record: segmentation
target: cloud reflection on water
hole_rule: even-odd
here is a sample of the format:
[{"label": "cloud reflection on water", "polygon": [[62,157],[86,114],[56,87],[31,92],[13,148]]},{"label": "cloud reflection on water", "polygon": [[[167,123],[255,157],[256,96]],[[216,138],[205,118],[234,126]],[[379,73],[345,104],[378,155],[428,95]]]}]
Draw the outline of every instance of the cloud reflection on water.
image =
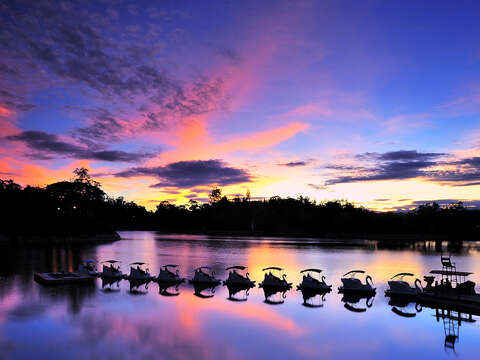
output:
[{"label": "cloud reflection on water", "polygon": [[[20,256],[23,260],[14,265],[18,275],[7,275],[7,280],[0,284],[0,347],[8,357],[31,358],[33,353],[39,358],[50,356],[54,347],[56,357],[121,359],[134,358],[210,359],[271,358],[324,358],[349,359],[359,354],[364,358],[422,359],[426,357],[445,358],[443,347],[444,333],[441,321],[435,321],[433,310],[425,308],[413,318],[403,318],[394,313],[383,294],[384,283],[395,273],[408,270],[420,276],[439,264],[438,254],[429,250],[376,250],[371,248],[296,246],[285,241],[239,240],[190,236],[182,236],[180,241],[166,240],[151,232],[121,233],[127,240],[92,248],[55,250],[56,256],[52,256],[52,249],[36,249]],[[248,265],[251,278],[260,282],[263,276],[262,268],[271,265],[283,266],[294,285],[301,281],[299,271],[305,267],[321,267],[334,290],[327,294],[322,308],[313,309],[303,306],[302,293],[293,290],[287,291],[285,302],[277,307],[264,304],[263,289],[251,288],[246,302],[228,302],[228,289],[219,285],[211,299],[200,299],[193,294],[193,287],[186,283],[179,286],[179,295],[174,297],[160,296],[158,285],[150,283],[145,296],[129,296],[129,282],[122,280],[118,292],[102,292],[100,278],[94,287],[71,287],[45,288],[31,282],[32,270],[38,267],[50,267],[55,260],[58,266],[76,266],[80,258],[121,259],[124,272],[129,262],[141,260],[148,262],[152,273],[156,274],[161,264],[178,262],[182,276],[190,277],[194,268],[200,265],[212,265],[222,280],[228,275],[224,268],[230,265]],[[346,309],[336,289],[341,275],[353,267],[365,268],[371,274],[378,289],[372,305],[366,312],[354,313]],[[478,335],[478,325],[462,324],[459,347],[465,359],[474,354]],[[478,252],[468,250],[455,257],[458,268],[469,270],[478,268]],[[357,306],[365,306],[362,299]]]}]

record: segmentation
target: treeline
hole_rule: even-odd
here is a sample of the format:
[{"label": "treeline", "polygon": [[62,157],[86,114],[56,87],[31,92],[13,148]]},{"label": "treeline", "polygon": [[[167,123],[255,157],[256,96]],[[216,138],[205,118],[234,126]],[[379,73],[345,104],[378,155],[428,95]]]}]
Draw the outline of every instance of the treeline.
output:
[{"label": "treeline", "polygon": [[227,199],[218,188],[212,189],[209,203],[199,203],[193,200],[186,205],[175,205],[165,201],[158,204],[155,211],[147,211],[144,207],[120,198],[111,198],[102,190],[100,184],[89,177],[87,169],[75,169],[73,180],[54,183],[43,188],[27,186],[23,188],[11,180],[0,180],[0,197],[2,226],[0,233],[11,234],[69,235],[99,233],[130,229],[148,229],[169,232],[192,232],[273,235],[298,235],[319,237],[338,236],[370,236],[376,234],[432,234],[459,240],[479,238],[480,232],[480,210],[466,210],[461,202],[442,207],[435,203],[426,203],[409,212],[395,212],[381,213],[358,207],[347,201],[329,201],[318,203],[302,196],[295,199],[275,196],[261,201],[251,200],[249,194],[242,198]]},{"label": "treeline", "polygon": [[74,171],[75,178],[69,181],[58,182],[42,187],[27,186],[23,188],[11,180],[0,180],[0,217],[2,224],[0,228],[0,235],[19,237],[24,236],[70,236],[96,234],[112,234],[119,224],[127,224],[132,227],[145,225],[135,220],[145,220],[149,214],[145,208],[132,202],[127,202],[120,198],[111,198],[101,189],[100,184],[92,179],[85,168],[79,168]]}]

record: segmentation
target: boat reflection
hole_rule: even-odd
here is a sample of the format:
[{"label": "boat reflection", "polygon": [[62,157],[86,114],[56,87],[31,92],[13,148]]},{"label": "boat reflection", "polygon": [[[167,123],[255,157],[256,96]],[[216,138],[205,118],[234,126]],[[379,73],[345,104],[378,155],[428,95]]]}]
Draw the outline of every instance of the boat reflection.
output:
[{"label": "boat reflection", "polygon": [[110,292],[116,292],[120,291],[120,287],[119,282],[120,284],[121,279],[115,278],[109,278],[103,277],[102,279],[101,277],[102,285],[102,291],[107,293]]},{"label": "boat reflection", "polygon": [[96,288],[93,283],[88,283],[84,284],[66,285],[53,286],[55,287],[47,286],[39,286],[39,290],[40,296],[49,299],[53,302],[57,302],[66,300],[69,305],[69,309],[71,313],[76,314],[80,313],[82,307],[87,300],[95,295]]},{"label": "boat reflection", "polygon": [[200,298],[213,298],[215,293],[215,289],[218,285],[218,283],[213,284],[205,283],[193,283],[194,289],[194,295]]},{"label": "boat reflection", "polygon": [[320,290],[306,289],[302,289],[301,291],[303,299],[303,301],[302,305],[306,307],[313,308],[319,308],[324,306],[325,298],[326,294],[330,292],[331,290],[324,291]]},{"label": "boat reflection", "polygon": [[271,305],[276,305],[283,304],[286,298],[286,293],[288,289],[277,288],[273,287],[263,287],[264,294],[265,298],[264,303]]},{"label": "boat reflection", "polygon": [[[370,309],[373,305],[374,295],[369,294],[351,293],[344,293],[343,297],[342,297],[341,301],[345,303],[344,306],[349,311],[357,313],[366,312],[369,307]],[[355,306],[363,300],[363,299],[365,299],[365,306],[361,307]]]},{"label": "boat reflection", "polygon": [[129,288],[129,293],[133,295],[144,295],[148,293],[148,285],[150,281],[151,280],[141,279],[128,279],[130,285]]},{"label": "boat reflection", "polygon": [[455,346],[458,341],[460,336],[459,331],[462,322],[475,323],[476,321],[471,313],[467,314],[447,309],[441,308],[435,308],[435,316],[438,323],[441,320],[443,324],[445,337],[444,342],[444,348],[455,353]]},{"label": "boat reflection", "polygon": [[417,313],[420,313],[423,309],[420,303],[415,302],[417,301],[412,301],[407,298],[403,296],[394,296],[390,298],[388,305],[392,306],[391,311],[399,316],[407,318],[411,318],[416,317]]},{"label": "boat reflection", "polygon": [[180,283],[176,282],[158,282],[159,290],[159,294],[163,296],[170,297],[172,297],[180,295],[179,289]]},{"label": "boat reflection", "polygon": [[242,302],[247,301],[249,295],[249,291],[254,285],[243,285],[226,284],[229,294],[228,298],[227,299],[234,302]]}]

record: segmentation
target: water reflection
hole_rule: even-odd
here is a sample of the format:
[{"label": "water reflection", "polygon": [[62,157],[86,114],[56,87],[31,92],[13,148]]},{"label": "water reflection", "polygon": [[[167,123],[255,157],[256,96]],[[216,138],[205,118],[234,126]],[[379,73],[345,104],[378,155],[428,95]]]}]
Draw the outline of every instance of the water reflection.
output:
[{"label": "water reflection", "polygon": [[170,297],[181,295],[179,290],[180,284],[177,282],[170,283],[166,282],[158,282],[159,290],[159,294],[163,296]]},{"label": "water reflection", "polygon": [[277,305],[282,304],[285,302],[287,290],[281,288],[271,287],[263,287],[264,296],[265,298],[264,303],[271,305]]},{"label": "water reflection", "polygon": [[[126,240],[94,247],[52,247],[25,249],[2,247],[0,257],[0,350],[3,358],[116,358],[233,359],[244,358],[311,359],[315,358],[338,359],[364,358],[421,359],[427,358],[446,359],[452,347],[461,359],[475,358],[478,354],[478,338],[480,331],[472,315],[447,313],[401,300],[383,298],[383,292],[392,274],[408,271],[423,276],[439,263],[435,242],[426,246],[417,244],[404,249],[381,250],[372,241],[366,247],[331,244],[323,248],[310,239],[297,246],[293,240],[216,238],[185,236],[163,239],[160,235],[149,232],[121,233]],[[248,264],[252,280],[262,281],[264,277],[261,269],[270,264],[281,264],[288,275],[288,281],[296,285],[302,281],[300,270],[306,268],[321,268],[334,287],[338,288],[342,275],[350,268],[366,268],[374,278],[378,293],[375,299],[362,297],[356,299],[332,292],[325,295],[290,290],[286,292],[255,288],[240,290],[226,286],[197,289],[190,284],[170,285],[144,283],[136,290],[137,285],[125,280],[109,282],[99,279],[89,287],[44,287],[32,282],[33,271],[46,271],[76,269],[81,259],[117,259],[125,265],[137,260],[148,262],[151,269],[159,269],[162,264],[178,264],[181,274],[191,274],[198,266],[209,265],[221,280],[229,277],[226,268],[234,264]],[[465,243],[455,260],[458,267],[475,272],[473,281],[480,281],[480,255],[478,243]],[[363,314],[359,316],[344,310],[347,304]],[[142,292],[144,296],[128,296],[131,290]],[[308,307],[322,307],[322,311],[311,311]],[[442,243],[443,251],[448,246]]]},{"label": "water reflection", "polygon": [[129,293],[133,295],[146,295],[148,292],[148,287],[150,280],[138,279],[128,279],[129,285]]},{"label": "water reflection", "polygon": [[248,299],[250,289],[255,286],[244,285],[243,287],[242,285],[226,284],[226,286],[228,290],[228,300],[236,302],[240,302],[247,301]]},{"label": "water reflection", "polygon": [[[348,293],[344,293],[341,301],[344,302],[344,308],[352,312],[358,313],[365,312],[373,306],[373,301],[375,296],[370,294]],[[366,305],[362,306],[362,303]]]},{"label": "water reflection", "polygon": [[195,283],[193,284],[192,284],[194,288],[194,295],[200,298],[206,299],[207,298],[213,298],[215,293],[215,289],[218,285],[219,284],[214,284],[214,285],[206,283]]},{"label": "water reflection", "polygon": [[116,292],[120,291],[120,283],[121,279],[102,277],[101,279],[101,283],[102,291],[105,292]]},{"label": "water reflection", "polygon": [[394,296],[389,299],[388,305],[392,306],[391,311],[397,315],[403,317],[408,318],[417,317],[415,316],[423,310],[422,305],[405,297],[396,297]]},{"label": "water reflection", "polygon": [[39,296],[44,300],[46,300],[51,303],[59,303],[66,302],[69,306],[70,313],[76,314],[80,313],[83,306],[87,300],[95,295],[96,289],[95,285],[87,283],[85,284],[65,285],[55,286],[38,286]]},{"label": "water reflection", "polygon": [[309,308],[319,308],[324,306],[325,298],[326,294],[330,292],[332,290],[322,290],[302,289],[301,292],[302,293],[303,301],[302,305]]},{"label": "water reflection", "polygon": [[435,311],[435,315],[437,322],[442,322],[444,330],[445,337],[444,342],[444,346],[446,350],[451,350],[455,353],[455,346],[458,341],[459,343],[460,333],[460,326],[464,323],[475,323],[476,321],[471,314],[464,314],[460,312],[437,308]]}]

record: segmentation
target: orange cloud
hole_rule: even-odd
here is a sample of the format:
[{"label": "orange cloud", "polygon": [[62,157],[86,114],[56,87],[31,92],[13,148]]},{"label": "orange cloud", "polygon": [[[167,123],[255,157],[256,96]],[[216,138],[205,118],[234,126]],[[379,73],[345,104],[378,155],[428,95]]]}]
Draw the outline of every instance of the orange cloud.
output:
[{"label": "orange cloud", "polygon": [[237,151],[255,152],[267,148],[274,146],[294,136],[300,132],[305,131],[309,126],[308,124],[299,122],[292,122],[281,127],[264,131],[250,133],[240,137],[217,143],[213,142],[206,129],[205,122],[199,119],[180,132],[179,139],[177,143],[178,149],[166,153],[162,155],[163,160],[170,162],[179,160],[200,159],[216,157],[222,157],[230,153]]}]

